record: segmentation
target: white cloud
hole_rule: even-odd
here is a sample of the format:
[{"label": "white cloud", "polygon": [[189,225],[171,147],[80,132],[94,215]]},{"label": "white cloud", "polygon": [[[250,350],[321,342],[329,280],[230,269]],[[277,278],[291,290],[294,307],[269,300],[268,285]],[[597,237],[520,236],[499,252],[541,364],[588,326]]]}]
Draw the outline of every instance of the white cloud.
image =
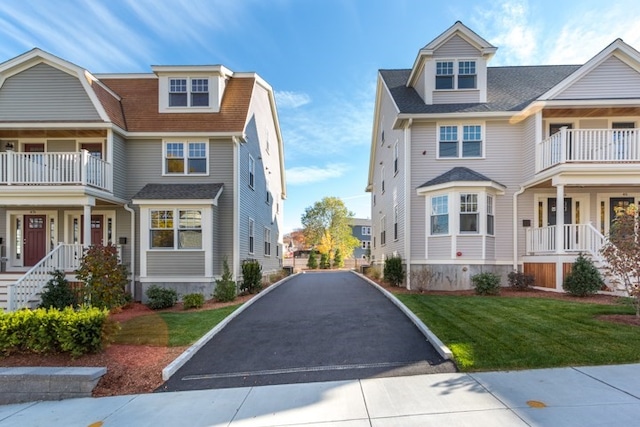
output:
[{"label": "white cloud", "polygon": [[310,103],[311,99],[309,95],[305,93],[288,91],[275,91],[275,96],[277,103],[279,109],[283,109],[290,108],[294,109],[305,105]]},{"label": "white cloud", "polygon": [[328,164],[323,167],[313,166],[300,166],[291,168],[286,170],[287,185],[301,185],[325,181],[329,179],[338,178],[342,177],[347,170],[347,166],[342,164]]}]

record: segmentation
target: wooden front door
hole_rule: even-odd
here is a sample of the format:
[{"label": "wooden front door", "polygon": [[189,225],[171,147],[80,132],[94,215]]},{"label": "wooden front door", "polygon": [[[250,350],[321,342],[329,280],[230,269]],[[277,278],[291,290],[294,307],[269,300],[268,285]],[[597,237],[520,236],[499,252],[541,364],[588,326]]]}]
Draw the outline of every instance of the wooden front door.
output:
[{"label": "wooden front door", "polygon": [[24,218],[25,229],[24,234],[24,266],[33,266],[39,262],[46,254],[47,244],[47,240],[46,215],[25,215]]},{"label": "wooden front door", "polygon": [[[552,226],[556,225],[557,198],[548,198],[547,221],[547,225]],[[572,214],[572,198],[564,198],[564,223],[565,225],[573,223]]]},{"label": "wooden front door", "polygon": [[[91,245],[103,245],[104,218],[103,215],[91,215]],[[84,243],[84,216],[81,216],[81,243]]]}]

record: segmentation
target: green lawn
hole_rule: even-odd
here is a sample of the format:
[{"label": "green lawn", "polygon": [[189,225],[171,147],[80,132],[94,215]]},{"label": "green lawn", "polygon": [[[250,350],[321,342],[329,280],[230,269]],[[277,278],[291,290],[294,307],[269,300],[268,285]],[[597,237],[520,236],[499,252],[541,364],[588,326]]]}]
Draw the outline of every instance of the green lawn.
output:
[{"label": "green lawn", "polygon": [[398,294],[398,298],[422,320],[452,351],[459,369],[465,371],[505,370],[584,365],[614,364],[640,362],[640,328],[597,320],[596,316],[608,314],[635,314],[634,309],[622,299],[621,305],[606,305],[571,302],[542,298],[457,296]]},{"label": "green lawn", "polygon": [[121,324],[122,329],[115,338],[115,344],[153,345],[158,346],[186,346],[195,342],[239,307],[241,304],[211,310],[174,312],[162,312],[145,315],[131,319]]}]

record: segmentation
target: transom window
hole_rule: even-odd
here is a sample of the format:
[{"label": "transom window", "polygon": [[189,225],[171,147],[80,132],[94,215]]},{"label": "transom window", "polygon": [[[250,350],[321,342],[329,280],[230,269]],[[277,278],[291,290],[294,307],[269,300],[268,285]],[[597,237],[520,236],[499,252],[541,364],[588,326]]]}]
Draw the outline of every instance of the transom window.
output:
[{"label": "transom window", "polygon": [[193,209],[168,209],[164,210],[150,210],[150,247],[153,249],[171,249],[175,250],[190,249],[202,249],[202,211]]},{"label": "transom window", "polygon": [[190,79],[190,85],[188,84],[189,79],[185,78],[169,78],[169,107],[209,107],[209,78],[196,78]]},{"label": "transom window", "polygon": [[464,193],[460,195],[460,233],[478,233],[479,229],[478,194],[466,194]]},{"label": "transom window", "polygon": [[431,198],[431,234],[436,235],[449,234],[449,218],[448,199],[448,195],[441,195],[439,196],[435,196]]},{"label": "transom window", "polygon": [[165,174],[207,174],[207,144],[204,142],[167,142],[165,145]]},{"label": "transom window", "polygon": [[471,124],[473,125],[443,125],[439,127],[439,158],[473,158],[482,157],[483,148],[482,129],[481,125]]},{"label": "transom window", "polygon": [[[456,61],[451,60],[447,61],[440,61],[436,62],[436,73],[435,90],[477,89],[477,80],[476,61],[470,60],[460,60]],[[457,67],[455,66],[457,62]]]}]

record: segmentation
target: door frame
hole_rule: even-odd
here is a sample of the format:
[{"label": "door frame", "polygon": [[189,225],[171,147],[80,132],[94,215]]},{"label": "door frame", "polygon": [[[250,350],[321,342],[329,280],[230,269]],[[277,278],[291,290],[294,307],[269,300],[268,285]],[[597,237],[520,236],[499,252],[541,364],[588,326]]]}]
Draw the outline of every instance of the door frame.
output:
[{"label": "door frame", "polygon": [[[576,193],[566,192],[564,195],[565,199],[572,199],[572,224],[585,224],[590,222],[590,194],[586,193]],[[556,198],[556,192],[552,193],[534,193],[533,219],[534,218],[533,224],[535,228],[545,227],[547,227],[548,209],[548,198]],[[580,219],[576,221],[578,214]],[[541,202],[543,206],[539,206]]]},{"label": "door frame", "polygon": [[[60,232],[60,223],[58,219],[58,210],[52,210],[35,209],[27,210],[6,210],[5,217],[6,226],[5,233],[7,237],[6,245],[7,271],[12,271],[12,269],[20,269],[25,268],[24,263],[24,251],[22,250],[19,258],[18,256],[16,242],[17,237],[16,222],[17,217],[21,219],[21,239],[24,239],[24,215],[44,215],[46,218],[46,238],[49,243],[46,253],[48,253],[59,241],[58,237]],[[51,220],[53,220],[53,232],[54,236],[51,235]]]},{"label": "door frame", "polygon": [[[610,193],[597,193],[596,202],[597,221],[596,222],[598,230],[605,236],[609,235],[609,230],[611,221],[610,214],[610,198],[634,198],[636,204],[640,203],[640,192],[612,192]],[[604,212],[602,208],[604,205]]]},{"label": "door frame", "polygon": [[[80,244],[82,239],[81,232],[81,219],[84,213],[83,210],[65,210],[64,215],[64,237],[66,242]],[[92,209],[91,211],[91,215],[103,215],[103,243],[109,243],[109,232],[108,225],[110,219],[111,221],[111,242],[113,245],[117,245],[116,237],[116,210]],[[77,229],[74,234],[74,220],[77,220]]]}]

